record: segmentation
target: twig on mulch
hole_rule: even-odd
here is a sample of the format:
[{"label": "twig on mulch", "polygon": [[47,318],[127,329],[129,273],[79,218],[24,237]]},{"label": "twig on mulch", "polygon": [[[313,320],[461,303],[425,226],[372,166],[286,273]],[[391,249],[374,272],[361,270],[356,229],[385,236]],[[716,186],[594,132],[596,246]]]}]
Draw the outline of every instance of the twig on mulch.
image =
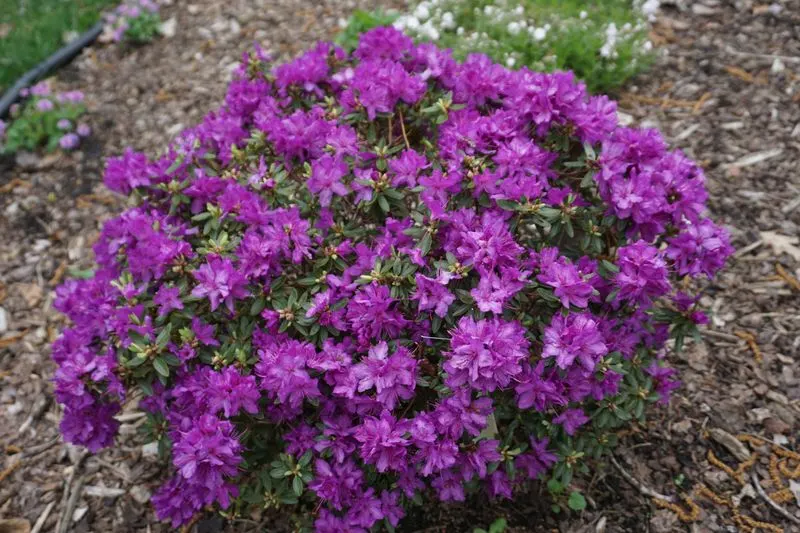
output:
[{"label": "twig on mulch", "polygon": [[0,473],[0,483],[1,483],[9,476],[20,466],[22,461],[21,460],[16,462],[1,472]]},{"label": "twig on mulch", "polygon": [[786,282],[791,288],[795,290],[800,291],[800,281],[785,270],[781,264],[777,263],[776,262],[775,267],[777,276]]},{"label": "twig on mulch", "polygon": [[726,51],[734,55],[745,57],[750,57],[766,59],[772,59],[770,60],[779,59],[785,62],[796,62],[800,63],[800,57],[792,56],[788,56],[772,54],[765,54],[746,52],[739,51],[729,46],[726,46]]},{"label": "twig on mulch", "polygon": [[752,352],[756,363],[761,363],[763,359],[762,353],[756,341],[756,338],[754,334],[746,331],[740,330],[733,333],[739,338],[745,341]]},{"label": "twig on mulch", "polygon": [[24,458],[31,458],[36,456],[48,450],[60,441],[60,437],[56,437],[48,441],[41,444],[29,447],[23,449],[21,457]]},{"label": "twig on mulch", "polygon": [[754,250],[764,244],[763,239],[758,239],[752,243],[736,251],[733,255],[733,259],[740,257]]},{"label": "twig on mulch", "polygon": [[19,428],[17,434],[22,435],[33,423],[39,419],[50,404],[50,397],[47,395],[41,395],[35,402],[31,413]]},{"label": "twig on mulch", "polygon": [[658,105],[664,108],[685,108],[694,109],[700,100],[690,100],[674,99],[663,97],[653,97],[627,92],[621,94],[623,101],[627,100],[652,105]]},{"label": "twig on mulch", "polygon": [[692,109],[692,115],[698,115],[701,111],[703,106],[708,100],[712,96],[712,92],[705,92],[696,102]]},{"label": "twig on mulch", "polygon": [[701,334],[706,337],[724,341],[738,343],[741,339],[734,335],[714,330],[706,329],[701,329]]},{"label": "twig on mulch", "polygon": [[[57,526],[55,530],[58,533],[64,533],[71,519],[71,514],[67,517],[65,512],[72,498],[71,493],[71,488],[76,475],[84,459],[87,455],[85,451],[80,453],[65,483],[61,501],[62,512],[57,523]],[[83,478],[80,481],[82,489]],[[72,490],[73,493],[78,491]],[[77,497],[75,502],[77,504]]]},{"label": "twig on mulch", "polygon": [[613,455],[610,457],[610,461],[624,478],[644,495],[650,497],[666,501],[670,503],[675,503],[675,498],[671,496],[661,494],[645,485],[635,478],[622,467]]},{"label": "twig on mulch", "polygon": [[42,529],[52,510],[55,506],[56,502],[54,501],[48,504],[38,518],[30,532],[31,533],[39,533]]},{"label": "twig on mulch", "polygon": [[14,344],[25,337],[28,332],[27,328],[19,333],[4,338],[0,338],[0,348],[6,348]]},{"label": "twig on mulch", "polygon": [[74,487],[72,490],[66,505],[59,520],[58,527],[56,531],[58,533],[66,533],[72,520],[73,515],[84,486],[86,480],[86,476],[81,476],[76,482]]},{"label": "twig on mulch", "polygon": [[752,481],[758,493],[767,504],[786,518],[795,524],[800,525],[800,519],[782,507],[769,497],[761,485],[757,476],[754,472],[751,476]]},{"label": "twig on mulch", "polygon": [[753,440],[761,441],[759,445],[770,444],[791,453],[797,453],[785,446],[780,444],[774,440],[751,433],[742,432],[737,437],[740,441],[753,443]]}]

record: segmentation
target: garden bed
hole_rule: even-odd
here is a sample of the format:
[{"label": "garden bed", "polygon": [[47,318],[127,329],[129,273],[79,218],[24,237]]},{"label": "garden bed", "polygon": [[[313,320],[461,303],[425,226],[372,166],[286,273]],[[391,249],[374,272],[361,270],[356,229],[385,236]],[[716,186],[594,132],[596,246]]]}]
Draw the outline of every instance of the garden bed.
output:
[{"label": "garden bed", "polygon": [[[790,240],[800,234],[800,179],[797,174],[800,113],[797,104],[800,47],[793,33],[800,20],[785,4],[781,11],[751,4],[738,10],[709,2],[687,10],[667,9],[659,19],[652,38],[667,50],[653,70],[622,89],[622,109],[634,123],[659,127],[672,142],[706,167],[713,215],[732,230],[737,254],[703,298],[715,314],[704,341],[690,344],[677,362],[684,384],[667,408],[655,412],[649,425],[624,434],[616,459],[624,474],[609,466],[594,478],[580,480],[590,505],[581,515],[546,517],[541,494],[533,492],[506,503],[472,502],[468,505],[438,506],[410,518],[403,529],[466,531],[505,515],[514,531],[643,531],[648,523],[652,531],[724,531],[741,515],[792,530],[791,521],[770,507],[752,484],[752,476],[764,481],[765,493],[771,494],[770,447],[745,445],[758,455],[742,472],[750,493],[734,477],[739,462],[717,428],[735,436],[749,434],[780,440],[782,447],[794,451],[800,393],[799,293],[800,242]],[[282,57],[290,57],[319,39],[329,39],[348,4],[285,1],[257,6],[204,2],[165,8],[164,19],[176,17],[176,36],[124,55],[113,48],[93,48],[58,77],[61,87],[85,91],[96,135],[77,153],[0,162],[0,269],[0,368],[5,477],[0,483],[0,516],[26,518],[32,525],[50,508],[42,531],[51,531],[81,479],[85,487],[75,503],[74,531],[160,531],[167,527],[154,521],[145,497],[162,473],[157,461],[133,441],[91,458],[57,440],[58,410],[51,399],[49,343],[63,319],[51,310],[52,289],[65,275],[78,274],[92,264],[90,248],[102,220],[119,210],[121,201],[99,185],[105,157],[118,154],[128,145],[153,153],[184,126],[192,125],[223,97],[228,72],[249,40],[265,41]],[[674,509],[661,508],[629,482],[628,476],[664,495],[687,495],[703,510],[693,518],[691,504],[681,503],[686,523]],[[125,432],[132,436],[139,421],[133,413],[125,420]],[[255,530],[253,523],[230,524],[231,530]],[[797,502],[784,501],[781,507],[798,515]],[[197,530],[216,531],[220,526],[204,521]],[[735,513],[731,496],[744,494]],[[717,501],[699,489],[701,483],[717,496]]]}]

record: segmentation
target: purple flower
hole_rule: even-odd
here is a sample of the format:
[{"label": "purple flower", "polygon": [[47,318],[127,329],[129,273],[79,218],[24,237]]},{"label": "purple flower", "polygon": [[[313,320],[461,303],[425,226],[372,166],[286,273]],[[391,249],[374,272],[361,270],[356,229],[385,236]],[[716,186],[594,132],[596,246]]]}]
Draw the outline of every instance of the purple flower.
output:
[{"label": "purple flower", "polygon": [[59,139],[59,145],[62,149],[67,150],[71,150],[77,148],[80,143],[80,139],[77,134],[73,133],[67,133]]},{"label": "purple flower", "polygon": [[324,435],[314,445],[314,450],[322,453],[328,451],[337,463],[344,462],[346,458],[350,456],[356,447],[356,443],[352,436],[355,429],[349,416],[343,415],[336,417],[322,417],[324,428],[322,434]]},{"label": "purple flower", "polygon": [[573,409],[568,409],[553,419],[553,424],[560,424],[568,435],[572,436],[576,433],[578,428],[589,422],[589,418],[582,409],[572,408]]},{"label": "purple flower", "polygon": [[178,433],[173,449],[173,461],[181,476],[192,485],[200,486],[209,491],[206,504],[217,501],[225,508],[230,504],[230,494],[226,484],[226,478],[238,475],[238,466],[241,461],[241,445],[233,435],[234,427],[230,422],[222,421],[211,415],[203,415],[194,421],[190,430]]},{"label": "purple flower", "polygon": [[441,271],[436,278],[431,278],[418,273],[415,275],[416,283],[416,289],[411,298],[418,301],[418,310],[425,311],[433,309],[435,314],[440,317],[446,316],[450,304],[455,300],[455,296],[447,289],[447,284],[453,275]]},{"label": "purple flower", "polygon": [[115,403],[97,403],[88,405],[80,409],[66,408],[60,427],[66,441],[76,444],[85,446],[92,452],[96,452],[103,448],[111,445],[118,429],[120,424],[114,417],[119,411],[119,405]]},{"label": "purple flower", "polygon": [[569,308],[571,305],[580,308],[586,308],[594,290],[591,284],[586,281],[575,266],[563,259],[548,264],[537,277],[539,281],[554,288],[554,296],[559,299],[564,307]]},{"label": "purple flower", "polygon": [[351,329],[358,337],[360,343],[366,343],[370,340],[378,340],[385,336],[391,339],[396,337],[409,323],[399,311],[395,310],[395,299],[391,297],[389,289],[385,286],[376,284],[371,284],[362,288],[354,295],[347,308],[347,319]]},{"label": "purple flower", "polygon": [[54,109],[54,105],[52,101],[48,99],[44,98],[39,100],[38,100],[36,104],[36,108],[40,111],[45,112],[50,111]]},{"label": "purple flower", "polygon": [[541,474],[547,471],[551,466],[557,462],[557,456],[551,452],[547,450],[549,443],[548,437],[541,440],[531,437],[530,442],[531,446],[528,451],[517,456],[514,461],[515,467],[525,471],[530,479],[536,479]]},{"label": "purple flower", "polygon": [[357,441],[361,443],[360,454],[363,460],[368,464],[374,464],[379,473],[389,470],[399,471],[404,467],[406,458],[409,441],[405,436],[407,430],[404,423],[397,421],[388,411],[384,411],[379,419],[371,416],[365,418],[363,422],[357,429],[354,436]]},{"label": "purple flower", "polygon": [[502,456],[498,450],[500,442],[496,440],[491,439],[487,440],[481,440],[475,445],[468,447],[464,454],[463,470],[465,479],[471,479],[476,476],[482,479],[485,478],[488,472],[488,466],[492,463],[496,463],[502,460]]},{"label": "purple flower", "polygon": [[653,361],[650,366],[646,369],[647,374],[650,375],[654,382],[656,392],[658,393],[660,399],[660,403],[667,404],[672,390],[674,390],[680,387],[680,382],[673,377],[678,373],[675,369],[662,366],[656,361]]},{"label": "purple flower", "polygon": [[544,363],[540,362],[536,367],[522,376],[515,387],[517,395],[517,404],[520,409],[527,409],[533,407],[536,411],[543,412],[550,407],[556,405],[565,405],[567,401],[563,393],[563,389],[556,380],[548,376],[545,376],[543,371]]},{"label": "purple flower", "polygon": [[72,126],[72,124],[70,120],[66,119],[60,119],[57,123],[57,125],[58,129],[65,130],[69,130]]},{"label": "purple flower", "polygon": [[521,362],[529,357],[529,343],[525,336],[525,331],[518,322],[506,322],[498,318],[480,320],[476,321],[470,317],[463,317],[451,335],[450,351],[445,353],[446,358],[443,368],[448,374],[446,382],[449,386],[454,387],[467,383],[477,390],[488,392],[508,386],[512,378],[522,372]]},{"label": "purple flower", "polygon": [[350,506],[363,492],[364,474],[351,459],[331,465],[323,459],[316,459],[314,467],[315,473],[314,480],[309,484],[309,488],[315,492],[319,498],[326,502],[334,509],[341,510],[346,506]]},{"label": "purple flower", "polygon": [[565,317],[561,314],[557,313],[550,324],[545,330],[542,356],[546,358],[553,357],[559,368],[568,369],[576,358],[586,370],[594,370],[596,362],[609,352],[597,322],[589,313],[571,313]]},{"label": "purple flower", "polygon": [[91,133],[91,127],[88,125],[84,123],[79,123],[76,129],[76,133],[81,137],[88,137]]},{"label": "purple flower", "polygon": [[203,506],[202,499],[195,495],[196,489],[192,489],[184,478],[177,475],[159,488],[152,498],[152,502],[159,520],[169,520],[173,528],[177,528],[189,522],[192,518]]},{"label": "purple flower", "polygon": [[159,310],[159,317],[163,317],[173,310],[182,310],[184,307],[182,300],[180,298],[180,288],[162,285],[153,297],[153,303],[157,305]]},{"label": "purple flower", "polygon": [[647,305],[651,300],[667,293],[671,287],[668,277],[666,263],[658,249],[640,240],[632,244],[620,248],[618,252],[618,266],[620,270],[615,277],[614,282],[620,299],[642,305]]},{"label": "purple flower", "polygon": [[728,233],[708,219],[703,219],[699,224],[688,223],[681,233],[669,240],[669,244],[665,255],[675,262],[679,274],[695,276],[704,274],[711,279],[722,267],[729,256],[734,252],[730,244]]},{"label": "purple flower", "polygon": [[149,186],[151,182],[151,173],[146,155],[132,150],[131,148],[127,148],[123,156],[118,158],[109,158],[107,162],[103,180],[105,185],[111,190],[125,195],[129,194],[133,188]]},{"label": "purple flower", "polygon": [[480,311],[485,312],[491,312],[497,314],[502,314],[504,305],[520,290],[525,286],[529,272],[521,272],[515,268],[503,267],[501,277],[494,273],[489,273],[481,276],[478,287],[470,291]]},{"label": "purple flower", "polygon": [[226,417],[233,417],[242,409],[251,414],[255,414],[259,412],[258,403],[260,396],[254,376],[244,376],[233,367],[226,367],[222,371],[210,373],[208,383],[208,404],[211,411],[215,413],[221,409]]},{"label": "purple flower", "polygon": [[513,489],[507,473],[502,469],[497,469],[489,476],[487,486],[487,491],[492,498],[511,499],[513,494]]},{"label": "purple flower", "polygon": [[466,228],[459,232],[460,242],[455,249],[454,253],[463,264],[474,264],[480,275],[489,274],[497,268],[509,267],[513,268],[518,266],[518,257],[524,250],[515,240],[508,227],[504,214],[491,211],[485,213],[478,223],[473,223],[474,228]]},{"label": "purple flower", "polygon": [[416,384],[416,374],[417,362],[406,348],[398,347],[390,357],[387,343],[383,341],[369,349],[369,356],[358,364],[352,367],[353,374],[358,381],[358,392],[363,392],[375,388],[377,394],[376,398],[387,409],[391,412],[400,400],[407,400],[413,397]]},{"label": "purple flower", "polygon": [[388,167],[393,176],[392,179],[392,187],[399,187],[402,185],[412,188],[417,185],[417,179],[421,171],[429,167],[428,160],[416,151],[412,149],[406,149],[397,157],[389,161]]},{"label": "purple flower", "polygon": [[377,113],[387,113],[392,111],[399,101],[412,105],[418,102],[426,92],[427,86],[422,79],[409,73],[401,64],[385,59],[364,60],[355,68],[350,85],[341,96],[341,102],[351,109],[361,106],[366,110],[369,120],[375,120]]},{"label": "purple flower", "polygon": [[307,185],[310,191],[318,195],[320,203],[324,208],[330,206],[332,195],[344,196],[348,194],[347,186],[342,183],[341,179],[349,173],[349,168],[346,162],[340,158],[335,158],[327,154],[314,162],[312,166],[312,173]]},{"label": "purple flower", "polygon": [[306,369],[306,363],[316,354],[312,345],[293,340],[279,345],[275,345],[268,349],[260,350],[260,361],[256,366],[256,374],[261,378],[261,388],[267,391],[282,403],[286,403],[291,408],[298,408],[305,398],[316,398],[320,396],[317,380],[311,377]]},{"label": "purple flower", "polygon": [[212,311],[216,310],[220,303],[224,302],[230,312],[234,313],[234,301],[248,296],[247,281],[244,277],[234,266],[231,260],[214,255],[209,255],[206,262],[195,271],[193,275],[198,284],[192,291],[192,296],[199,298],[208,297]]}]

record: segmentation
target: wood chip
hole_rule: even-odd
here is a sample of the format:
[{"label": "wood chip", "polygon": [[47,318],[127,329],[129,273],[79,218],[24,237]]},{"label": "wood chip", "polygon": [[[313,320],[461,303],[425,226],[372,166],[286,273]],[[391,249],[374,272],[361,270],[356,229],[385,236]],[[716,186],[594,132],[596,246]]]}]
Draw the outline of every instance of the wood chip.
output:
[{"label": "wood chip", "polygon": [[776,148],[754,153],[744,157],[732,163],[724,166],[728,168],[741,168],[754,165],[775,157],[783,153],[783,149],[782,147]]},{"label": "wood chip", "polygon": [[98,497],[109,498],[115,498],[124,495],[126,492],[126,490],[118,488],[112,488],[100,486],[89,485],[84,488],[84,492],[86,495]]},{"label": "wood chip", "polygon": [[739,330],[741,331],[735,331],[734,334],[741,339],[745,341],[752,352],[756,363],[761,363],[763,359],[761,351],[756,341],[755,335],[749,332]]},{"label": "wood chip", "polygon": [[731,65],[727,65],[723,67],[726,72],[731,75],[746,82],[751,83],[755,82],[755,77],[743,69],[739,67]]},{"label": "wood chip", "polygon": [[775,266],[777,275],[783,280],[791,287],[795,290],[800,291],[800,281],[785,270],[781,264],[777,263]]},{"label": "wood chip", "polygon": [[711,428],[708,431],[710,437],[719,444],[726,448],[730,453],[740,461],[745,461],[750,458],[751,453],[747,447],[733,435],[719,428]]},{"label": "wood chip", "polygon": [[800,238],[796,236],[787,236],[771,231],[761,231],[760,234],[762,239],[773,247],[775,253],[779,255],[785,253],[793,257],[795,260],[800,261]]}]

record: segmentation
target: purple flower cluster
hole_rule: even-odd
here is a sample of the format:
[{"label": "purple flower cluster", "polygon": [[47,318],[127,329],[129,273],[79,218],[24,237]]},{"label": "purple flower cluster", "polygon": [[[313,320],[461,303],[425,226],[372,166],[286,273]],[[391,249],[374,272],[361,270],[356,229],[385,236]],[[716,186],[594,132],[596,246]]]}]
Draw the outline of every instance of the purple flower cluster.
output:
[{"label": "purple flower cluster", "polygon": [[432,45],[418,45],[389,27],[366,32],[353,55],[325,43],[293,61],[270,69],[263,52],[246,55],[221,109],[180,135],[156,161],[130,150],[108,162],[104,183],[115,192],[136,196],[138,204],[106,224],[95,248],[98,267],[93,279],[69,281],[58,289],[55,306],[73,321],[54,345],[56,394],[65,408],[64,437],[94,450],[112,443],[117,424],[113,417],[135,389],[146,393],[140,404],[153,421],[152,436],[170,445],[175,474],[152,498],[158,515],[178,526],[209,505],[240,510],[248,505],[309,504],[302,520],[322,532],[366,532],[382,521],[396,527],[408,506],[426,494],[444,501],[464,500],[471,491],[483,490],[492,498],[509,498],[526,480],[574,467],[566,458],[575,442],[593,443],[667,395],[677,382],[665,359],[667,339],[678,330],[659,316],[701,323],[694,296],[674,290],[679,276],[713,277],[731,250],[726,233],[706,217],[702,172],[695,164],[666,148],[658,133],[618,127],[609,99],[591,96],[569,74],[510,71],[477,54],[460,63]]},{"label": "purple flower cluster", "polygon": [[[110,34],[109,38],[115,42],[123,41],[127,36],[135,40],[150,40],[139,38],[142,31],[142,21],[146,20],[149,22],[151,19],[158,20],[157,15],[159,8],[158,3],[154,0],[127,0],[116,7],[114,11],[105,15],[105,21],[108,26],[108,30]],[[149,34],[150,31],[148,27],[145,31]]]},{"label": "purple flower cluster", "polygon": [[[10,110],[11,120],[9,124],[0,121],[0,151],[13,152],[21,148],[32,150],[39,149],[43,144],[49,151],[58,148],[64,150],[73,150],[79,147],[81,140],[91,134],[91,127],[78,120],[85,111],[83,104],[84,94],[79,91],[53,92],[48,82],[41,82],[33,86],[22,90],[20,95],[28,100],[24,105],[14,104]],[[2,141],[7,135],[5,146]]]}]

